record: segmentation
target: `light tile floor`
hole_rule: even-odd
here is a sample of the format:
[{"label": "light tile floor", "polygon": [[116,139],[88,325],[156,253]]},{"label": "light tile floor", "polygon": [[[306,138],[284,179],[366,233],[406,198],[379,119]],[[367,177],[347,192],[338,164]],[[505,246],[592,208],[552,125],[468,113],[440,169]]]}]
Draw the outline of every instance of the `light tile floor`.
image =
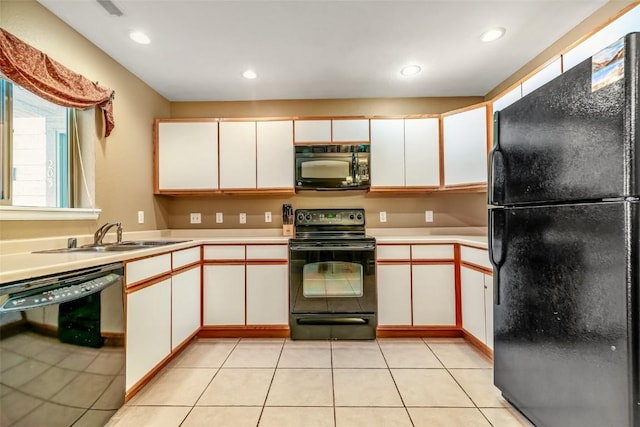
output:
[{"label": "light tile floor", "polygon": [[375,341],[296,341],[280,339],[202,339],[193,343],[115,414],[108,427],[151,426],[158,427],[195,426],[360,427],[424,426],[429,427],[531,427],[529,423],[503,399],[493,384],[492,363],[463,339],[379,339]]}]

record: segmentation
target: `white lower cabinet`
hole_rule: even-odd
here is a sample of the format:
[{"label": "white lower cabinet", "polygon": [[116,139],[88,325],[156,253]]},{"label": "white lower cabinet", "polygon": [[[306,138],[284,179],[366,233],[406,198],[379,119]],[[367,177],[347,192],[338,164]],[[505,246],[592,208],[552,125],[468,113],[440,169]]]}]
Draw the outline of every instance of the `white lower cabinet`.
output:
[{"label": "white lower cabinet", "polygon": [[263,324],[272,325],[288,325],[288,268],[286,264],[279,264],[275,265],[246,265],[246,323],[249,325],[259,325]]},{"label": "white lower cabinet", "polygon": [[412,300],[413,318],[413,326],[438,326],[442,325],[455,326],[456,322],[455,274],[455,264],[413,264],[412,269],[412,276],[413,296]]},{"label": "white lower cabinet", "polygon": [[203,325],[245,325],[245,264],[226,264],[224,265],[205,265],[203,268],[203,281],[204,285],[203,296]]},{"label": "white lower cabinet", "polygon": [[462,325],[464,329],[489,347],[493,349],[493,284],[491,275],[461,265],[461,293]]},{"label": "white lower cabinet", "polygon": [[162,281],[127,294],[126,315],[127,322],[126,327],[126,389],[128,390],[139,381],[159,363],[171,353],[171,278]]},{"label": "white lower cabinet", "polygon": [[195,332],[200,328],[200,303],[201,299],[200,284],[200,267],[196,266],[188,270],[176,274],[172,276],[172,296],[171,300],[172,306],[172,324],[171,345],[172,350],[182,343]]},{"label": "white lower cabinet", "polygon": [[408,262],[407,264],[393,264],[389,265],[379,264],[377,268],[378,310],[377,316],[379,325],[412,325],[411,308],[411,266]]}]

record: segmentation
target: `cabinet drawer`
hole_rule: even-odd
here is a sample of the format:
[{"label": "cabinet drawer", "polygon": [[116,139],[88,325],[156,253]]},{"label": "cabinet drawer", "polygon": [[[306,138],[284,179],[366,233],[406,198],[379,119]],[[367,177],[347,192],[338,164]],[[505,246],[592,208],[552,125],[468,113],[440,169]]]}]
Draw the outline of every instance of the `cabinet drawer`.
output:
[{"label": "cabinet drawer", "polygon": [[203,256],[204,260],[245,260],[245,245],[208,245],[204,247]]},{"label": "cabinet drawer", "polygon": [[377,261],[392,260],[410,260],[411,256],[410,245],[377,245]]},{"label": "cabinet drawer", "polygon": [[288,245],[248,245],[246,253],[246,260],[288,260]]},{"label": "cabinet drawer", "polygon": [[135,283],[140,282],[167,273],[171,271],[171,254],[169,253],[164,254],[130,262],[125,265],[125,271],[126,285],[129,286]]},{"label": "cabinet drawer", "polygon": [[177,251],[172,253],[172,269],[174,270],[190,264],[192,264],[200,261],[200,247],[191,248]]},{"label": "cabinet drawer", "polygon": [[446,245],[411,245],[412,255],[412,260],[440,260],[444,259],[449,260],[454,260],[454,249],[453,245],[448,244]]},{"label": "cabinet drawer", "polygon": [[465,246],[461,246],[461,261],[487,268],[488,269],[493,269],[489,259],[487,250],[469,247]]}]

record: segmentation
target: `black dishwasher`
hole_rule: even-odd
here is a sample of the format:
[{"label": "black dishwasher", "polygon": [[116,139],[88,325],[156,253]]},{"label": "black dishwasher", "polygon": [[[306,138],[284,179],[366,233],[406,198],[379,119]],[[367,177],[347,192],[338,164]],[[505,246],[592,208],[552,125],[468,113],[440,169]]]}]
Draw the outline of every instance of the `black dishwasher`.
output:
[{"label": "black dishwasher", "polygon": [[2,393],[0,400],[0,426],[22,425],[39,426],[104,425],[124,403],[125,385],[123,272],[122,262],[9,283],[0,285],[0,385]]}]

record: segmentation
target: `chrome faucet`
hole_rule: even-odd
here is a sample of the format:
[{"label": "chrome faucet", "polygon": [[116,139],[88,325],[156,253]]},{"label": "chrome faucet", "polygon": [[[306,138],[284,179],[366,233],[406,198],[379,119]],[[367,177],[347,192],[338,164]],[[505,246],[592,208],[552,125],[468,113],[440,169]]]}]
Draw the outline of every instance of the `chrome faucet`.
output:
[{"label": "chrome faucet", "polygon": [[109,230],[114,227],[117,227],[117,243],[122,243],[122,234],[123,230],[120,222],[116,223],[106,223],[99,228],[94,234],[94,245],[102,245],[103,243],[102,241]]}]

